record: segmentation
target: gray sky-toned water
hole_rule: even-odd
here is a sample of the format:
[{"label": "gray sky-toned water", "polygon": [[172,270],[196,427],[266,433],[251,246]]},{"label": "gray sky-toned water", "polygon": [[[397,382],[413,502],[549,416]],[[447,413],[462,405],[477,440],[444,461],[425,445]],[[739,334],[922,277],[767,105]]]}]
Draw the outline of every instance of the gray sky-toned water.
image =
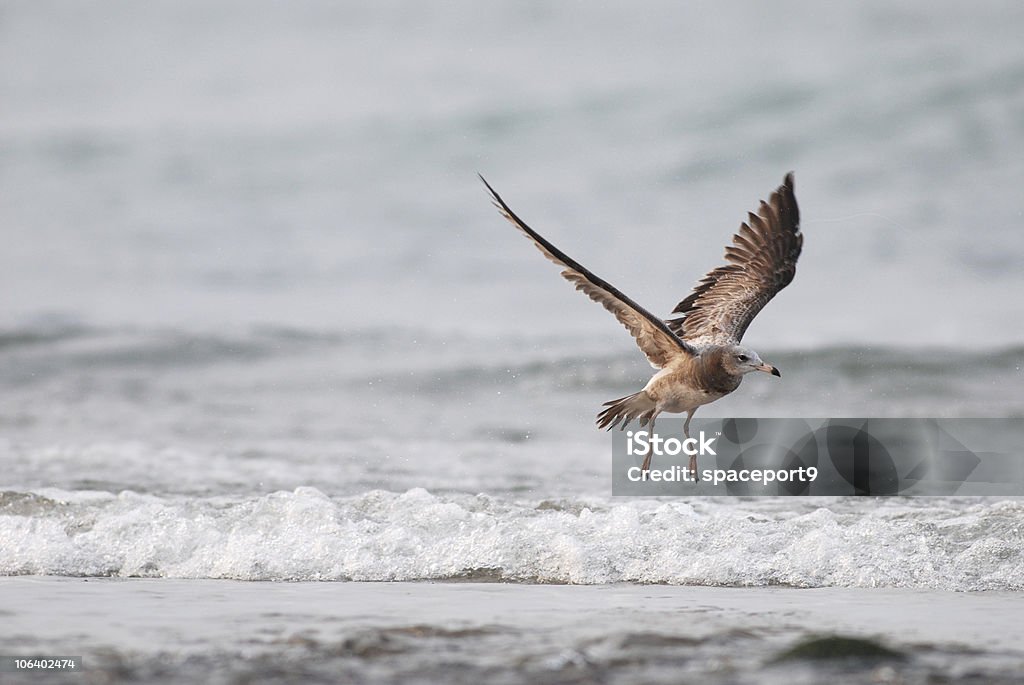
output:
[{"label": "gray sky-toned water", "polygon": [[[1022,580],[1021,503],[991,498],[610,498],[610,438],[592,425],[602,402],[637,390],[651,372],[620,325],[569,286],[492,208],[476,174],[481,171],[525,221],[653,312],[666,315],[721,255],[738,223],[793,169],[806,240],[796,279],[751,326],[745,340],[784,374],[754,378],[698,416],[1023,416],[1024,264],[1024,5],[1016,2],[651,2],[647,3],[158,1],[0,2],[0,575],[68,578],[0,578],[17,649],[30,653],[74,647],[110,682],[303,678],[311,682],[432,682],[457,669],[464,682],[636,682],[820,682],[841,672],[833,665],[772,663],[779,651],[829,626],[891,645],[903,659],[842,672],[849,682],[948,680],[969,672],[989,682],[1016,682],[1023,651],[1014,621]],[[42,608],[77,601],[68,622],[41,621]],[[438,583],[227,583],[221,581],[434,581]],[[198,642],[193,608],[207,613]]]},{"label": "gray sky-toned water", "polygon": [[442,334],[525,335],[551,327],[615,344],[622,334],[600,309],[583,301],[492,211],[474,175],[481,170],[521,215],[576,257],[656,312],[666,314],[704,272],[717,264],[730,233],[790,169],[795,170],[807,244],[796,281],[749,331],[760,347],[802,347],[854,343],[984,347],[1013,345],[1024,337],[1021,189],[1024,179],[1024,55],[1018,48],[1024,13],[1016,3],[860,3],[826,8],[815,3],[661,3],[590,6],[452,2],[418,8],[402,3],[104,3],[98,6],[43,2],[6,4],[0,17],[0,208],[6,245],[0,253],[0,326],[9,330],[64,323],[206,329],[262,323],[341,332],[397,326]]}]

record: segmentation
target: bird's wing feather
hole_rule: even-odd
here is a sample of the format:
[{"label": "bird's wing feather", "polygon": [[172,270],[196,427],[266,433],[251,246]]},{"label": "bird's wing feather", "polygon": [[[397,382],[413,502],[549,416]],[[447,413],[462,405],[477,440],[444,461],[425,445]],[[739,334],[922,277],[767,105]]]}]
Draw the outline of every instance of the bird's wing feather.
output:
[{"label": "bird's wing feather", "polygon": [[757,214],[750,213],[725,251],[726,264],[711,271],[698,283],[693,292],[676,306],[672,313],[684,315],[665,321],[677,336],[696,345],[713,344],[738,344],[752,320],[775,295],[792,281],[803,241],[799,226],[799,211],[795,197],[793,175],[789,172],[780,187],[771,194],[768,202],[761,201]]},{"label": "bird's wing feather", "polygon": [[680,354],[694,354],[694,350],[671,331],[668,325],[640,306],[613,286],[591,272],[560,250],[531,228],[514,213],[484,178],[480,177],[490,194],[494,204],[505,218],[530,239],[547,259],[563,268],[561,275],[591,299],[600,304],[625,326],[654,368],[662,368]]}]

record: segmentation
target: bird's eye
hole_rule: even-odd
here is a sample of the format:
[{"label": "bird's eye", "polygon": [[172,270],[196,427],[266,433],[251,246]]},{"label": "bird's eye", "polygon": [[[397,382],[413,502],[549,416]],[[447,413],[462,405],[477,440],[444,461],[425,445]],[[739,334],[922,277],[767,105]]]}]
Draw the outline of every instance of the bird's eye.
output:
[{"label": "bird's eye", "polygon": [[744,362],[748,361],[749,357],[746,355],[741,354],[737,356],[738,361],[743,362]]}]

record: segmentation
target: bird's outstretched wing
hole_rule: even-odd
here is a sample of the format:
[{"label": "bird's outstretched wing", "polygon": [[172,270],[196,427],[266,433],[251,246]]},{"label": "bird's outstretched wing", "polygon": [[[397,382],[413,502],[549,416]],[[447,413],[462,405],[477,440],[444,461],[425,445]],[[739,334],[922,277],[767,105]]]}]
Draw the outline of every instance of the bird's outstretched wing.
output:
[{"label": "bird's outstretched wing", "polygon": [[771,194],[768,202],[761,201],[757,214],[750,213],[725,251],[726,264],[711,271],[700,281],[691,294],[677,305],[672,313],[684,315],[666,321],[670,329],[687,342],[696,346],[709,345],[738,344],[752,320],[775,295],[792,281],[803,241],[799,226],[799,212],[794,193],[793,175],[789,172],[780,187]]},{"label": "bird's outstretched wing", "polygon": [[653,367],[661,369],[680,354],[694,354],[693,349],[670,330],[667,324],[640,306],[613,286],[597,276],[568,256],[531,228],[514,213],[484,178],[480,177],[490,194],[494,204],[505,218],[530,239],[546,258],[562,268],[561,275],[591,299],[600,304],[611,313],[626,327]]}]

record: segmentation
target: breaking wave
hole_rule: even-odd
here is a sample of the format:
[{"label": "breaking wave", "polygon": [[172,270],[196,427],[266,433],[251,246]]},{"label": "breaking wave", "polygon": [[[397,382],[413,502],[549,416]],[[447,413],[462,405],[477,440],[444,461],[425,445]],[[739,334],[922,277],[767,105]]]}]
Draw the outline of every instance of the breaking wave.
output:
[{"label": "breaking wave", "polygon": [[876,500],[870,510],[862,500],[831,499],[780,505],[770,500],[622,501],[581,499],[525,501],[477,495],[442,495],[415,488],[403,493],[375,491],[336,500],[311,487],[248,498],[169,498],[126,491],[119,493],[51,491],[0,493],[0,574],[200,578],[252,580],[342,580],[365,581],[468,580],[537,583],[603,584],[619,582],[718,586],[891,587],[967,590],[1024,590],[1024,503],[1013,500],[992,502],[967,499]]}]

